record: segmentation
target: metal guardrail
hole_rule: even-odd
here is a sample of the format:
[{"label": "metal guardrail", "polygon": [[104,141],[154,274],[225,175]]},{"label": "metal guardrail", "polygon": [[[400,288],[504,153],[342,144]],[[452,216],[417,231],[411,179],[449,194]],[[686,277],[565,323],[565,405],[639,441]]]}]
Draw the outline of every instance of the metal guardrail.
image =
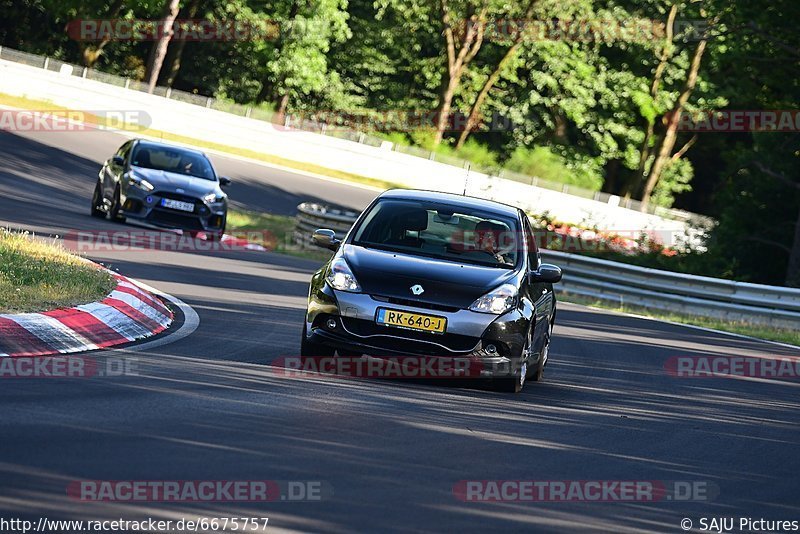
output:
[{"label": "metal guardrail", "polygon": [[647,268],[558,251],[542,250],[541,255],[547,261],[560,265],[565,275],[559,287],[559,292],[620,304],[639,306],[684,314],[792,329],[800,328],[800,290],[796,289],[732,281]]},{"label": "metal guardrail", "polygon": [[[541,250],[543,260],[558,265],[564,272],[563,280],[557,287],[557,292],[612,303],[638,306],[689,315],[701,316],[790,329],[800,328],[800,289],[786,288],[670,272],[557,251]],[[294,236],[297,243],[303,246],[312,246],[311,235],[318,228],[333,229],[339,238],[343,238],[357,217],[359,212],[313,203],[303,203],[298,206],[297,224]]]}]

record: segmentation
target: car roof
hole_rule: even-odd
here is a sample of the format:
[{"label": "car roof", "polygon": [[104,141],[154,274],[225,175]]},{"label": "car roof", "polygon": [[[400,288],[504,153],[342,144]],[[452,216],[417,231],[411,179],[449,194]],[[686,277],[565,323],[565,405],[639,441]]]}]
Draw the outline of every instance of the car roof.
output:
[{"label": "car roof", "polygon": [[381,194],[379,198],[388,198],[402,200],[413,200],[432,201],[455,206],[459,206],[482,210],[514,217],[518,216],[518,208],[495,201],[474,197],[441,192],[420,190],[398,189],[392,189]]},{"label": "car roof", "polygon": [[140,139],[135,139],[136,143],[140,145],[147,145],[155,147],[160,147],[164,148],[177,150],[201,155],[207,158],[207,155],[203,152],[199,150],[187,147],[169,144],[157,141],[138,138]]}]

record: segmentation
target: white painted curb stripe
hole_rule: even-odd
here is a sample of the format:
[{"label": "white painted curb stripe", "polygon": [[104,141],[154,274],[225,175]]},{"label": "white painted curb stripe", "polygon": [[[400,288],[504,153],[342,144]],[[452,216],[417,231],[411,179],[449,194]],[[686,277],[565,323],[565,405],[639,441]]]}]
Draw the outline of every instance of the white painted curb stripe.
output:
[{"label": "white painted curb stripe", "polygon": [[50,347],[60,353],[75,352],[82,350],[87,350],[87,346],[96,350],[98,347],[82,336],[51,317],[36,313],[18,314],[6,316],[7,317],[44,342],[46,346]]},{"label": "white painted curb stripe", "polygon": [[171,320],[145,302],[128,293],[115,290],[108,296],[121,301],[129,305],[149,318],[161,326],[167,326]]},{"label": "white painted curb stripe", "polygon": [[106,304],[96,302],[78,306],[75,308],[87,312],[129,341],[136,339],[137,335],[142,336],[147,332],[143,327],[139,326],[138,332],[136,328],[130,328],[132,320],[129,317],[118,310]]}]

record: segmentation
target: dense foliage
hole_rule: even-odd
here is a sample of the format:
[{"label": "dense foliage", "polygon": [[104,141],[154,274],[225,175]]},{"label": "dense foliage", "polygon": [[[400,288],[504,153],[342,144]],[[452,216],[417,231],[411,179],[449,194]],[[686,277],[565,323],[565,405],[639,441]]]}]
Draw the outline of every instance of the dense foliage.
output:
[{"label": "dense foliage", "polygon": [[[0,44],[183,90],[273,110],[280,121],[284,114],[318,110],[364,114],[394,110],[398,115],[427,114],[426,128],[406,127],[401,122],[372,123],[379,133],[397,141],[464,157],[484,167],[525,173],[664,206],[673,206],[710,215],[719,221],[701,258],[677,258],[681,269],[756,281],[800,285],[800,134],[796,131],[766,132],[689,131],[678,126],[682,116],[720,110],[796,110],[800,101],[800,37],[792,25],[800,16],[800,2],[791,0],[314,0],[0,0]],[[68,33],[70,22],[79,19],[137,19],[168,20],[172,17],[272,28],[278,31],[231,40],[77,40]]]}]

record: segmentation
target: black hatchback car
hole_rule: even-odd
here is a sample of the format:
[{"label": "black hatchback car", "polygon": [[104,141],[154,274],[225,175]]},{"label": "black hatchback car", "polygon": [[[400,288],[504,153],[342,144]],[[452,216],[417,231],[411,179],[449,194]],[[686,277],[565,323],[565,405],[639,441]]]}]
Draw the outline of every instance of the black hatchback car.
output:
[{"label": "black hatchback car", "polygon": [[225,231],[228,205],[227,196],[220,188],[231,184],[230,178],[218,176],[207,156],[200,151],[141,139],[134,139],[123,144],[112,157],[105,162],[99,173],[91,204],[91,215],[102,218],[107,214],[112,220],[123,221],[129,218],[162,227],[184,230],[193,235],[203,232],[210,239],[220,239]]},{"label": "black hatchback car", "polygon": [[523,210],[495,202],[465,196],[410,190],[391,190],[382,194],[363,212],[341,242],[332,230],[320,229],[313,234],[313,242],[336,252],[312,278],[301,346],[302,356],[362,355],[375,357],[408,356],[444,357],[480,362],[480,377],[489,379],[503,390],[519,392],[527,379],[540,380],[545,366],[556,313],[556,301],[552,284],[561,280],[561,269],[541,262],[529,221]]}]

